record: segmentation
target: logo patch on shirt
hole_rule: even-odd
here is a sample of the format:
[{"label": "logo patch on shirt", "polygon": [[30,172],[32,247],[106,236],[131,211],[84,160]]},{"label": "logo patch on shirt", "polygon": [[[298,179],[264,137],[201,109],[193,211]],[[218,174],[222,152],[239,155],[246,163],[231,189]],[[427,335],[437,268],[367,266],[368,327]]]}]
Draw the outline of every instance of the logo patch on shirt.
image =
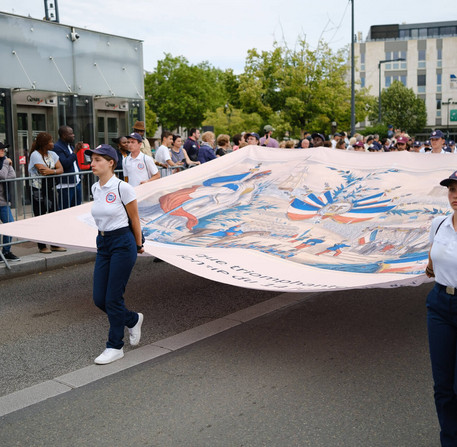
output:
[{"label": "logo patch on shirt", "polygon": [[116,199],[116,194],[112,192],[111,192],[106,195],[106,202],[109,203],[113,203]]},{"label": "logo patch on shirt", "polygon": [[143,163],[139,163],[138,162],[137,167],[139,170],[143,170],[145,166],[144,165]]}]

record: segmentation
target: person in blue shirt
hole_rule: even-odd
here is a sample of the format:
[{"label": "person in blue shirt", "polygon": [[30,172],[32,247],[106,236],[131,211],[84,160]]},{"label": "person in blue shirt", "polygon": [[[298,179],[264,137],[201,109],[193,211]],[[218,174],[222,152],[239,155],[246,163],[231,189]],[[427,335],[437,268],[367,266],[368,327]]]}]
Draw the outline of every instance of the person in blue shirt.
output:
[{"label": "person in blue shirt", "polygon": [[212,131],[208,131],[203,133],[201,139],[202,137],[202,143],[198,152],[198,160],[201,164],[212,160],[216,158],[214,147],[215,141],[215,135]]}]

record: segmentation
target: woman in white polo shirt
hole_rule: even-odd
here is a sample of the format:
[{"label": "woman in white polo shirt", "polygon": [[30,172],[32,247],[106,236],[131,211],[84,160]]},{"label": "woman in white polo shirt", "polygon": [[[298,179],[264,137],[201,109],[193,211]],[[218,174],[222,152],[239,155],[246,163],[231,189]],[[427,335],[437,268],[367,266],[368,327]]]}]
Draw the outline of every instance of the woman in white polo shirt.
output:
[{"label": "woman in white polo shirt", "polygon": [[434,383],[434,395],[436,408],[441,429],[440,437],[442,446],[457,446],[457,255],[457,170],[448,178],[443,180],[439,183],[448,188],[448,200],[454,213],[447,217],[438,217],[433,220],[431,228],[430,239],[432,244],[429,255],[429,260],[426,270],[426,276],[435,278],[436,284],[427,297],[427,319],[430,353]]},{"label": "woman in white polo shirt", "polygon": [[108,364],[123,357],[123,341],[125,325],[129,330],[129,337],[130,345],[137,346],[140,340],[143,315],[129,310],[125,307],[123,295],[131,272],[136,261],[137,253],[143,253],[142,236],[135,191],[133,187],[118,179],[114,174],[118,159],[117,151],[109,145],[101,145],[93,150],[85,150],[86,155],[91,156],[91,166],[93,173],[100,179],[92,187],[92,193],[94,200],[91,212],[98,228],[97,245],[97,253],[94,271],[93,290],[94,304],[107,314],[110,326],[106,348],[101,355],[95,359],[95,364]]}]

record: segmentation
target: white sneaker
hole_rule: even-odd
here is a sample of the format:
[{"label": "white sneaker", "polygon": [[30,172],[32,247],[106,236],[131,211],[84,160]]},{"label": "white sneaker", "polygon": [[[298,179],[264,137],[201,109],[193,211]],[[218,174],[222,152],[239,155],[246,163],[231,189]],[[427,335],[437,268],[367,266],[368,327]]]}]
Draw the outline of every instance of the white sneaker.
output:
[{"label": "white sneaker", "polygon": [[94,360],[95,364],[99,364],[102,365],[111,363],[124,357],[124,355],[123,348],[119,349],[110,348],[106,348],[101,355],[100,355]]},{"label": "white sneaker", "polygon": [[132,328],[128,328],[129,334],[129,338],[130,344],[131,346],[135,346],[139,344],[141,337],[141,328],[144,317],[142,313],[138,313],[139,318],[137,324]]}]

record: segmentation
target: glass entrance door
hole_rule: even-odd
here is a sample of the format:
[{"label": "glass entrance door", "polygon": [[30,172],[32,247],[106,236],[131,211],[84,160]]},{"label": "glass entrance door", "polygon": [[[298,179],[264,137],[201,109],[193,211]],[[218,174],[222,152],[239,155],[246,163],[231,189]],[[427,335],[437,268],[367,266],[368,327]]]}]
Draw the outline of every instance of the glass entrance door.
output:
[{"label": "glass entrance door", "polygon": [[33,108],[17,108],[17,149],[20,156],[29,154],[33,141],[40,132],[46,132],[47,130],[46,112],[39,110],[33,110]]},{"label": "glass entrance door", "polygon": [[103,144],[107,144],[114,145],[112,139],[120,136],[125,135],[126,131],[125,126],[125,118],[123,119],[124,114],[113,112],[98,110],[97,113],[97,128],[96,132],[97,138],[97,145]]}]

